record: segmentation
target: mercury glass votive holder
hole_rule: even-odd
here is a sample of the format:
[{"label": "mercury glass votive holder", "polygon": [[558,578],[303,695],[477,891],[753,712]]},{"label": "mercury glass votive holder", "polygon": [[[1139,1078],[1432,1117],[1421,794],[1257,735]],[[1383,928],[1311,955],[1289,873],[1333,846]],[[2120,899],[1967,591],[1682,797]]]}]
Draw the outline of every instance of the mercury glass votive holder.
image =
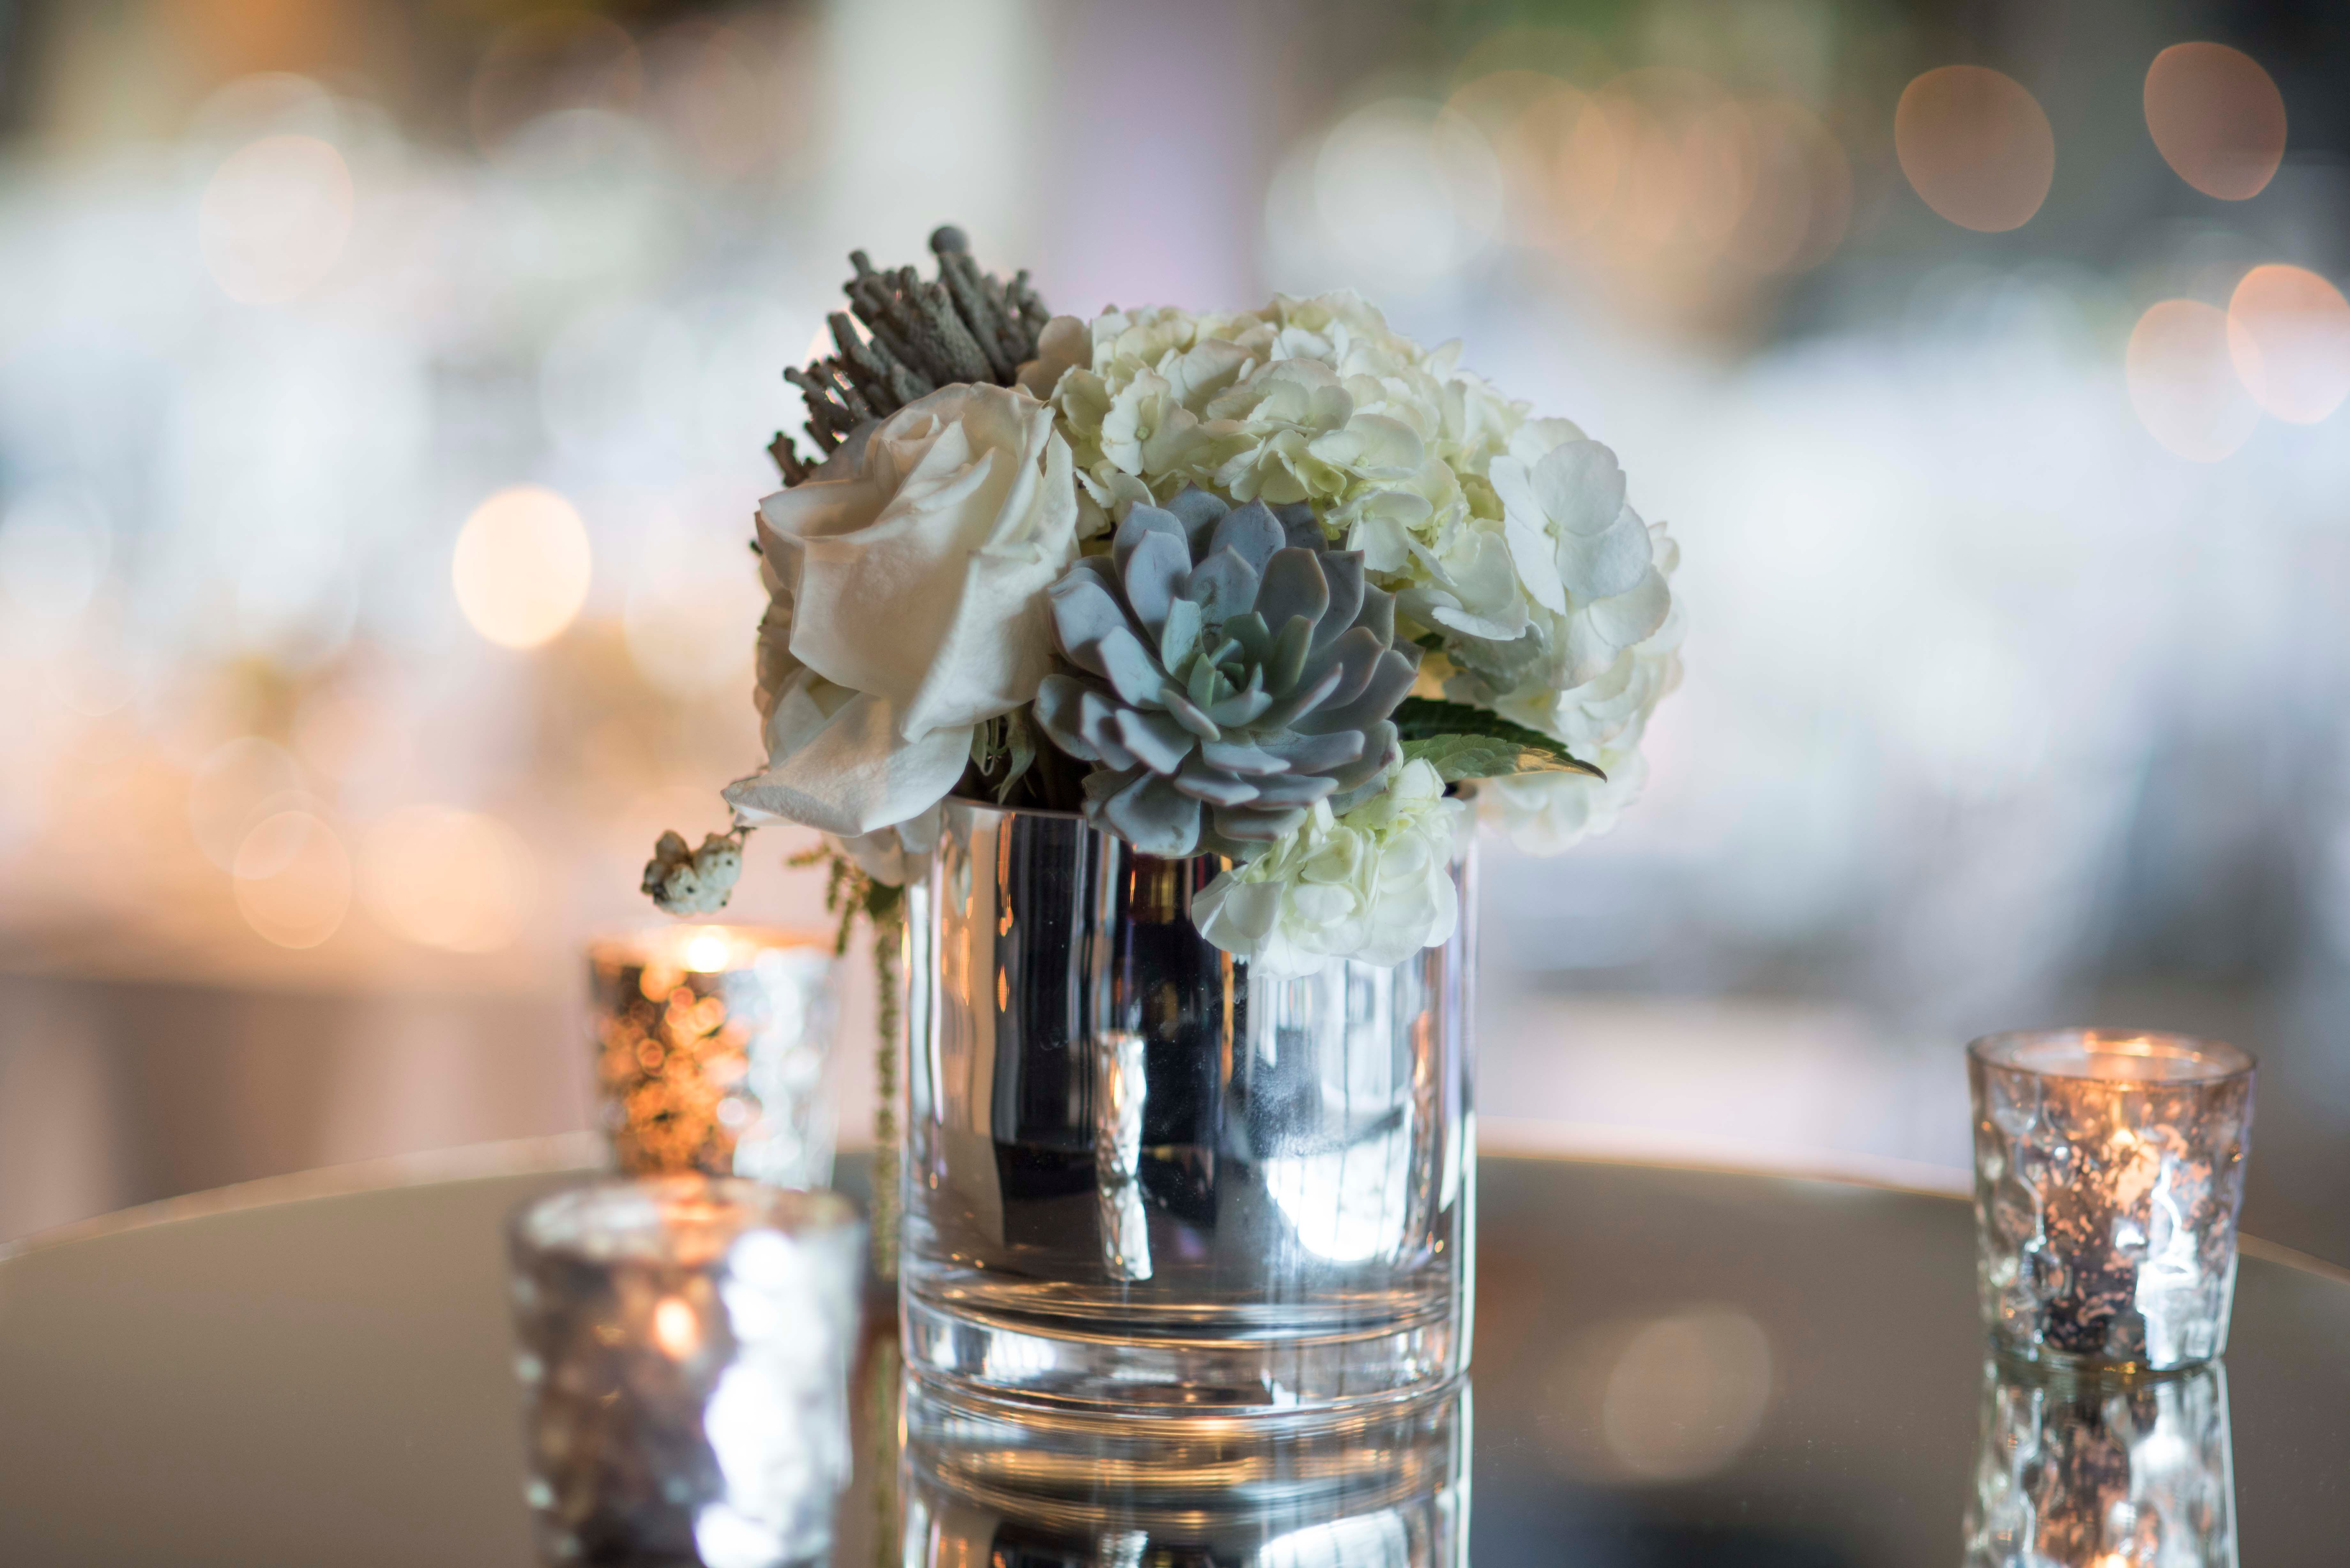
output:
[{"label": "mercury glass votive holder", "polygon": [[518,1211],[510,1224],[511,1283],[524,1400],[529,1502],[539,1556],[546,1565],[608,1564],[619,1568],[779,1568],[823,1563],[830,1549],[835,1501],[851,1470],[847,1384],[857,1341],[864,1229],[849,1201],[830,1191],[785,1191],[739,1179],[689,1176],[641,1180],[608,1179],[539,1199]]},{"label": "mercury glass votive holder", "polygon": [[1988,1035],[1968,1047],[1974,1128],[1979,1301],[1995,1347],[2019,1359],[2084,1369],[2171,1371],[2212,1360],[2225,1350],[2238,1253],[2236,1227],[2253,1107],[2254,1059],[2235,1046],[2178,1035],[2071,1029]]},{"label": "mercury glass votive holder", "polygon": [[741,1176],[785,1187],[821,1187],[829,1183],[836,1134],[825,1073],[837,1018],[837,971],[829,937],[820,933],[720,925],[682,925],[595,942],[589,948],[598,1093],[617,1168],[631,1176],[687,1173]]}]

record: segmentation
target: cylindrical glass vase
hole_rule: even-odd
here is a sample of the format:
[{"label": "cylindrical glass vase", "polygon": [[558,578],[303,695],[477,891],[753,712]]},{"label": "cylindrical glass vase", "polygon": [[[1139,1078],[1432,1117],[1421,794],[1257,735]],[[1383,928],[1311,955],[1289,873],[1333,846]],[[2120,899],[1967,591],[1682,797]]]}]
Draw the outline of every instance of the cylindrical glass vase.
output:
[{"label": "cylindrical glass vase", "polygon": [[1004,810],[950,799],[931,878],[910,912],[909,1116],[900,1273],[908,1367],[951,1394],[1105,1409],[1305,1410],[1440,1388],[1468,1366],[1475,1170],[1468,1029],[1474,948],[1473,849],[1455,863],[1462,916],[1451,940],[1392,968],[1338,961],[1306,978],[1270,979],[1203,940],[1191,920],[1191,900],[1224,866],[1217,857],[1150,857],[1068,814]]},{"label": "cylindrical glass vase", "polygon": [[836,1193],[785,1191],[741,1179],[681,1176],[644,1181],[605,1180],[539,1199],[514,1215],[508,1236],[535,1533],[544,1563],[800,1568],[827,1562],[835,1499],[851,1472],[846,1383],[856,1348],[864,1230],[849,1202]]},{"label": "cylindrical glass vase", "polygon": [[1975,1186],[1980,1301],[1988,1331],[1999,1350],[2023,1360],[2082,1369],[2173,1371],[2209,1361],[2225,1351],[2238,1255],[2236,1228],[2252,1118],[2253,1058],[2235,1046],[2177,1035],[2063,1029],[1989,1035],[1968,1047],[1975,1128]]},{"label": "cylindrical glass vase", "polygon": [[837,972],[830,938],[821,933],[723,925],[679,925],[591,943],[589,953],[597,1085],[602,1119],[618,1168],[626,1175],[735,1175],[789,1189],[820,1188],[829,1184],[836,1134],[825,1076],[837,1015]]}]

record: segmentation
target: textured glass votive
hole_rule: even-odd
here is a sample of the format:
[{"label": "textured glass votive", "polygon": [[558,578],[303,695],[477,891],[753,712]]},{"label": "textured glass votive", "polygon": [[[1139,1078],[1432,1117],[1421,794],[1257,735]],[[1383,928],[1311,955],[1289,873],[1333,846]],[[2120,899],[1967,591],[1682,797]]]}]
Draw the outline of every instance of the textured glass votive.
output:
[{"label": "textured glass votive", "polygon": [[2057,1380],[1994,1359],[1985,1365],[1976,1474],[1965,1517],[1965,1568],[2013,1568],[2026,1564],[2086,1568],[2234,1568],[2238,1561],[2227,1387],[2223,1367],[2216,1363],[2179,1377]]},{"label": "textured glass votive", "polygon": [[617,1166],[626,1174],[735,1174],[783,1187],[821,1187],[828,1184],[834,1151],[833,1115],[825,1093],[826,1064],[837,1021],[836,970],[829,937],[816,933],[704,924],[672,927],[592,944],[590,961],[598,1094]]},{"label": "textured glass votive", "polygon": [[543,1199],[517,1212],[511,1225],[512,1286],[525,1411],[529,1501],[540,1557],[546,1564],[705,1565],[709,1568],[770,1568],[823,1562],[829,1549],[835,1498],[850,1472],[846,1383],[856,1344],[864,1230],[848,1201],[834,1193],[785,1191],[739,1179],[691,1177],[604,1181]]},{"label": "textured glass votive", "polygon": [[2237,1262],[2236,1226],[2251,1119],[2254,1060],[2236,1046],[2178,1036],[2074,1029],[1989,1035],[1968,1047],[1975,1127],[1975,1198],[1980,1302],[1995,1345],[2012,1355],[2062,1366],[2167,1370],[2204,1363],[2224,1351]]}]

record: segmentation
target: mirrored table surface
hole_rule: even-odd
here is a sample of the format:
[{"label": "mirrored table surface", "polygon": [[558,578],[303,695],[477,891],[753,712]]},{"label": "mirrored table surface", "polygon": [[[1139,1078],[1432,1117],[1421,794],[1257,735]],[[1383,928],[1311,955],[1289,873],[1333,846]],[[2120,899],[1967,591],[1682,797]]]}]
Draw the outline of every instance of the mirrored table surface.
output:
[{"label": "mirrored table surface", "polygon": [[[1114,1449],[1055,1452],[1026,1431],[906,1411],[916,1447],[902,1463],[887,1399],[860,1398],[859,1478],[842,1505],[836,1563],[1392,1564],[1825,1567],[1941,1563],[2241,1562],[2278,1568],[2350,1563],[2350,1275],[2248,1241],[2228,1359],[2206,1375],[2121,1390],[2052,1386],[1991,1363],[1974,1314],[1970,1211],[1951,1198],[1787,1177],[1487,1156],[1482,1166],[1475,1372],[1467,1398],[1388,1413],[1380,1424],[1281,1442],[1267,1459],[1216,1449],[1217,1474],[1254,1478],[1206,1503],[1166,1478],[1206,1449],[1181,1432],[1128,1432]],[[79,1564],[528,1564],[530,1559],[500,1223],[516,1203],[583,1176],[590,1147],[564,1139],[349,1173],[286,1179],[79,1226],[0,1256],[0,1563]],[[870,1396],[896,1385],[889,1343],[877,1335],[860,1373]],[[1009,1481],[983,1456],[1023,1449],[1027,1479]]]}]

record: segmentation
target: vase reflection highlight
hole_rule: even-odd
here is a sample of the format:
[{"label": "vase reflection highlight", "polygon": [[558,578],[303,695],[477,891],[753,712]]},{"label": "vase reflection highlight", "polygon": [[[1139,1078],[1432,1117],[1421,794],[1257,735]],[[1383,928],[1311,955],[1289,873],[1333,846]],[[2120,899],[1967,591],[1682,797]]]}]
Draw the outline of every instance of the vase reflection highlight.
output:
[{"label": "vase reflection highlight", "polygon": [[[994,1393],[1102,1407],[1294,1410],[1440,1387],[1465,1369],[1475,1164],[1466,1043],[1472,919],[1447,943],[1393,968],[1338,962],[1303,979],[1263,979],[1199,936],[1189,910],[1222,862],[1152,858],[1065,814],[1004,811],[950,799],[930,885],[916,890],[909,928],[910,1053],[902,1278],[907,1363],[922,1376]],[[1474,910],[1466,851],[1457,866],[1464,910]]]},{"label": "vase reflection highlight", "polygon": [[513,1296],[535,1532],[543,1563],[775,1568],[822,1562],[830,1545],[834,1501],[851,1472],[846,1381],[856,1344],[864,1230],[847,1201],[830,1192],[785,1192],[737,1179],[680,1177],[650,1181],[609,1180],[559,1193],[523,1209],[510,1226]]},{"label": "vase reflection highlight", "polygon": [[1461,1568],[1467,1562],[1471,1417],[1466,1387],[1274,1427],[1247,1417],[1086,1417],[963,1397],[917,1378],[907,1386],[903,1561],[910,1568],[962,1568],[980,1563],[1014,1568],[1137,1568],[1145,1563],[1215,1564],[1241,1568]]},{"label": "vase reflection highlight", "polygon": [[1980,1303],[1993,1341],[2012,1355],[2064,1366],[2168,1370],[2197,1365],[2224,1352],[2238,1257],[2236,1228],[2251,1124],[2254,1063],[2231,1045],[2174,1036],[2067,1030],[1991,1035],[1968,1048],[1975,1127],[1975,1204]]},{"label": "vase reflection highlight", "polygon": [[787,1188],[821,1188],[830,1181],[836,1129],[825,1090],[827,1061],[837,1019],[837,971],[829,939],[819,934],[721,925],[681,925],[592,943],[589,957],[600,1114],[619,1170],[629,1175],[736,1175]]},{"label": "vase reflection highlight", "polygon": [[2217,1362],[2178,1377],[2069,1380],[1993,1358],[1985,1365],[1975,1479],[1965,1524],[1965,1568],[2235,1568],[2238,1560],[2227,1386],[2224,1367]]}]

